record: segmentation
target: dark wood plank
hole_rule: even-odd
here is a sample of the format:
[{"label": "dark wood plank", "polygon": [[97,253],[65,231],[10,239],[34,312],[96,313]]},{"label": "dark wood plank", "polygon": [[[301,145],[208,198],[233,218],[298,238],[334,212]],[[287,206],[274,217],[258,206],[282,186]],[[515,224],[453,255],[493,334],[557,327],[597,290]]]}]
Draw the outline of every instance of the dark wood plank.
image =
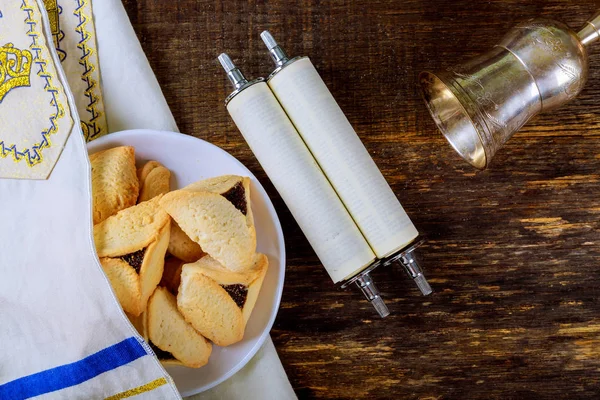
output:
[{"label": "dark wood plank", "polygon": [[[226,149],[256,173],[274,201],[284,227],[289,257],[283,302],[272,335],[288,375],[300,398],[341,399],[417,398],[444,399],[597,398],[600,391],[600,232],[600,50],[592,50],[589,83],[579,98],[556,112],[538,117],[500,151],[489,170],[478,173],[458,158],[437,131],[418,94],[416,77],[421,70],[451,66],[490,48],[516,21],[540,15],[561,19],[577,29],[599,4],[595,0],[457,1],[287,1],[123,0],[127,10],[182,132],[200,137]],[[230,89],[215,57],[226,50],[249,77],[265,76],[273,69],[258,35],[264,29],[270,29],[291,54],[310,56],[420,231],[430,238],[421,251],[424,266],[436,293],[427,299],[419,296],[400,270],[379,271],[376,275],[393,314],[385,320],[379,320],[358,293],[336,290],[288,211],[236,129],[222,103]]]}]

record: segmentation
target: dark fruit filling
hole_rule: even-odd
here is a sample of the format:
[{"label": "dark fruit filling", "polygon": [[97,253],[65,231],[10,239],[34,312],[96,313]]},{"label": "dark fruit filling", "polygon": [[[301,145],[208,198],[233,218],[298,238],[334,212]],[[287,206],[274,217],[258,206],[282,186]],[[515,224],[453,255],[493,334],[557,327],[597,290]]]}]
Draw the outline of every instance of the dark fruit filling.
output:
[{"label": "dark fruit filling", "polygon": [[241,182],[239,182],[226,192],[221,195],[232,203],[238,210],[242,212],[243,216],[247,214],[247,207],[245,194],[245,190]]},{"label": "dark fruit filling", "polygon": [[241,284],[234,284],[230,285],[221,285],[225,290],[231,297],[239,308],[243,308],[246,301],[248,292],[248,288]]},{"label": "dark fruit filling", "polygon": [[119,257],[126,262],[135,269],[135,271],[139,274],[143,261],[146,249],[144,249]]},{"label": "dark fruit filling", "polygon": [[171,360],[176,358],[169,352],[163,350],[159,348],[154,344],[150,341],[148,343],[156,355],[159,360]]}]

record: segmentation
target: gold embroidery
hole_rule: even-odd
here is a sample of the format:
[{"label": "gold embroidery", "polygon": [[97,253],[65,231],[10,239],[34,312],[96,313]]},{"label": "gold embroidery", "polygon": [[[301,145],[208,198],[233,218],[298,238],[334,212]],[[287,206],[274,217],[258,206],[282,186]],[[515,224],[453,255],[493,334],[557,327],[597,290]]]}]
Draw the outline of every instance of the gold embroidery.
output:
[{"label": "gold embroidery", "polygon": [[28,50],[21,50],[14,48],[13,43],[8,43],[0,48],[0,103],[10,90],[17,87],[25,87],[30,86],[30,77],[32,62],[32,53]]},{"label": "gold embroidery", "polygon": [[92,32],[88,31],[87,26],[88,22],[91,22],[93,17],[84,12],[85,7],[89,5],[89,0],[77,0],[77,6],[74,14],[79,18],[79,23],[75,30],[80,36],[80,40],[77,47],[82,53],[79,63],[84,69],[81,79],[86,83],[86,88],[84,94],[89,100],[86,109],[90,116],[89,121],[82,120],[82,128],[86,141],[90,141],[99,137],[105,133],[102,124],[100,122],[103,115],[101,111],[97,107],[101,99],[100,87],[94,78],[93,73],[96,69],[93,60],[95,53],[93,46],[88,46],[88,42],[95,40]]},{"label": "gold embroidery", "polygon": [[43,0],[48,14],[52,35],[58,35],[60,31],[59,26],[59,10],[57,0]]},{"label": "gold embroidery", "polygon": [[43,38],[37,30],[37,22],[35,18],[35,9],[29,5],[28,0],[21,0],[21,8],[26,14],[25,24],[29,27],[27,34],[31,39],[31,43],[30,48],[34,55],[33,61],[39,68],[37,75],[45,81],[44,89],[50,96],[50,104],[55,108],[54,113],[49,116],[49,127],[41,132],[41,141],[28,148],[20,149],[14,144],[8,144],[0,139],[0,158],[5,158],[10,155],[16,163],[24,160],[29,167],[34,167],[43,161],[42,151],[52,146],[51,136],[57,133],[59,129],[58,121],[66,115],[62,104],[59,100],[60,93],[59,88],[54,86],[52,81],[54,77],[47,67],[48,61],[44,59],[42,53],[45,49],[43,45]]},{"label": "gold embroidery", "polygon": [[46,10],[48,15],[49,23],[55,47],[58,53],[61,63],[66,58],[66,54],[60,47],[60,43],[64,37],[64,33],[60,30],[60,19],[61,9],[58,4],[58,0],[43,0],[45,5]]},{"label": "gold embroidery", "polygon": [[167,380],[163,377],[155,380],[144,385],[122,392],[106,398],[105,400],[118,400],[138,395],[155,389],[163,385],[167,384]]}]

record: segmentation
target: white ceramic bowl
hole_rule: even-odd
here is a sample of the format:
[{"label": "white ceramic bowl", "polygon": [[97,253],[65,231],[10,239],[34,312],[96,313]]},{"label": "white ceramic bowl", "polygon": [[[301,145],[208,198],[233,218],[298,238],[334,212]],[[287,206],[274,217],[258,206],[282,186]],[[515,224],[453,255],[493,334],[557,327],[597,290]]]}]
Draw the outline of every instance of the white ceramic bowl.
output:
[{"label": "white ceramic bowl", "polygon": [[285,267],[285,248],[281,226],[275,210],[266,192],[253,174],[240,162],[223,150],[205,141],[189,136],[177,133],[147,130],[133,130],[109,134],[88,144],[88,153],[92,153],[117,146],[126,145],[135,147],[138,167],[147,160],[156,160],[172,171],[171,188],[176,189],[205,178],[226,174],[233,174],[251,177],[251,199],[257,234],[257,250],[267,255],[269,259],[269,268],[254,310],[248,322],[243,341],[224,348],[213,346],[213,351],[208,364],[200,369],[172,366],[166,368],[183,397],[204,391],[219,384],[240,370],[257,352],[267,337],[275,319],[279,306],[283,288]]}]

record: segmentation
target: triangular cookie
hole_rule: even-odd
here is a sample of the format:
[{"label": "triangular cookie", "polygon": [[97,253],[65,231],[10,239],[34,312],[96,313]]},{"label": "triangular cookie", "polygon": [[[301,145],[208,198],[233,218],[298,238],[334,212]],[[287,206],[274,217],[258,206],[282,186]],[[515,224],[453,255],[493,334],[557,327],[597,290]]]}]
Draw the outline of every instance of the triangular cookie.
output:
[{"label": "triangular cookie", "polygon": [[94,239],[97,252],[99,257],[119,257],[143,249],[158,238],[159,230],[171,221],[169,215],[158,206],[158,198],[134,206],[121,211],[115,215],[110,217],[101,223],[94,226]]},{"label": "triangular cookie", "polygon": [[209,358],[212,351],[212,345],[185,320],[178,310],[175,297],[166,288],[158,287],[148,302],[148,308],[145,314],[149,343],[161,362],[169,364],[182,364],[189,367],[198,368],[208,363]]},{"label": "triangular cookie", "polygon": [[158,208],[155,202],[149,201],[122,211],[97,225],[94,230],[97,252],[104,270],[124,310],[134,316],[138,316],[144,311],[148,299],[160,281],[163,273],[165,256],[169,242],[170,230],[170,219],[166,213]]},{"label": "triangular cookie", "polygon": [[197,192],[186,190],[180,190],[166,194],[162,197],[159,203],[189,237],[200,245],[203,251],[210,255],[232,271],[243,271],[251,266],[256,248],[256,234],[253,223],[249,223],[247,217],[231,202],[222,195],[205,191]]},{"label": "triangular cookie", "polygon": [[186,319],[197,330],[216,344],[222,346],[226,346],[240,341],[243,337],[245,326],[255,305],[258,295],[268,267],[268,258],[263,254],[255,254],[253,267],[243,273],[236,273],[229,271],[210,256],[206,256],[195,263],[183,265],[181,280],[177,297],[177,306]]},{"label": "triangular cookie", "polygon": [[189,238],[186,233],[182,230],[176,222],[172,220],[171,227],[171,232],[168,250],[169,253],[179,259],[188,263],[198,261],[204,254],[200,245]]},{"label": "triangular cookie", "polygon": [[208,192],[221,195],[231,202],[241,212],[246,216],[248,226],[253,230],[254,224],[253,215],[251,206],[250,191],[250,178],[234,175],[223,175],[212,178],[202,180],[184,187],[183,190],[198,192]]},{"label": "triangular cookie", "polygon": [[148,161],[143,167],[138,170],[138,176],[140,188],[138,202],[139,203],[146,201],[158,196],[170,192],[170,182],[171,172],[161,164],[155,161]]},{"label": "triangular cookie", "polygon": [[138,197],[139,185],[136,174],[135,159],[135,151],[133,147],[125,146],[113,148],[90,155],[90,159],[92,171],[93,213],[93,221],[94,226],[120,211],[135,205]]}]

